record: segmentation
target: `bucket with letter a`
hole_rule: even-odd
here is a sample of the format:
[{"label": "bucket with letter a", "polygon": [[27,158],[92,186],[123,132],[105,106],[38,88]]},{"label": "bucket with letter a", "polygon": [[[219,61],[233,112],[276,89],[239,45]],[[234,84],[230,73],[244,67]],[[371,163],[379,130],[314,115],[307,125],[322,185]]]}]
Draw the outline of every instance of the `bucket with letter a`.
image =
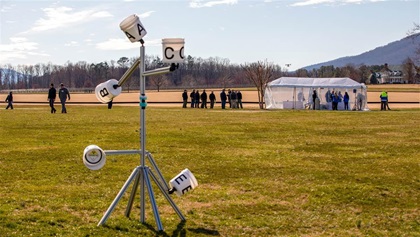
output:
[{"label": "bucket with letter a", "polygon": [[184,169],[183,171],[171,180],[169,181],[170,185],[175,191],[178,196],[182,196],[182,195],[190,190],[192,190],[198,186],[198,183],[196,179],[192,173],[189,169]]},{"label": "bucket with letter a", "polygon": [[126,35],[128,39],[132,42],[137,42],[141,40],[147,33],[146,29],[144,27],[140,21],[139,17],[137,15],[133,14],[125,19],[120,23],[120,28]]},{"label": "bucket with letter a", "polygon": [[162,58],[163,63],[183,63],[184,59],[184,39],[180,38],[165,38],[167,39],[162,39],[163,55],[163,60]]}]

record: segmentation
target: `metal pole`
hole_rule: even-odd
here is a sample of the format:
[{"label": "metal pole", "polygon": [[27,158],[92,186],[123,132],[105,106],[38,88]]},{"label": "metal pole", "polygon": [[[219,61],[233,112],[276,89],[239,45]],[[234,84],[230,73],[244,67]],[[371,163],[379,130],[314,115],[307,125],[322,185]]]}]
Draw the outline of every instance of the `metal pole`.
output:
[{"label": "metal pole", "polygon": [[149,176],[150,171],[149,167],[143,167],[143,173],[144,179],[146,182],[147,187],[150,201],[155,219],[157,227],[159,231],[163,230],[163,227],[158,210],[152,187]]},{"label": "metal pole", "polygon": [[168,67],[154,69],[143,73],[145,74],[143,74],[146,78],[146,76],[150,76],[162,74],[166,74],[166,73],[170,72],[171,68],[170,66]]},{"label": "metal pole", "polygon": [[133,65],[128,69],[120,79],[118,82],[118,86],[120,86],[120,87],[124,84],[127,79],[131,77],[132,73],[133,73],[140,63],[140,59],[137,59]]},{"label": "metal pole", "polygon": [[98,224],[98,226],[99,226],[105,223],[109,216],[112,212],[116,206],[129,185],[139,172],[139,167],[136,167],[133,171],[132,173],[126,181],[125,183],[116,197],[109,207],[108,209]]},{"label": "metal pole", "polygon": [[106,150],[104,151],[106,155],[124,155],[135,154],[139,154],[142,152],[138,150]]},{"label": "metal pole", "polygon": [[137,189],[142,176],[142,172],[138,172],[133,185],[129,200],[127,204],[126,212],[125,213],[126,217],[129,217],[132,208],[136,193],[137,193]]},{"label": "metal pole", "polygon": [[[140,55],[141,62],[140,69],[140,125],[140,144],[141,154],[140,165],[144,170],[145,164],[145,145],[146,141],[145,136],[146,129],[145,124],[145,110],[146,106],[145,85],[145,79],[144,75],[145,67],[145,48],[141,40]],[[140,207],[141,211],[140,216],[140,221],[145,224],[145,183],[146,177],[145,179],[144,174],[141,179],[140,188]]]}]

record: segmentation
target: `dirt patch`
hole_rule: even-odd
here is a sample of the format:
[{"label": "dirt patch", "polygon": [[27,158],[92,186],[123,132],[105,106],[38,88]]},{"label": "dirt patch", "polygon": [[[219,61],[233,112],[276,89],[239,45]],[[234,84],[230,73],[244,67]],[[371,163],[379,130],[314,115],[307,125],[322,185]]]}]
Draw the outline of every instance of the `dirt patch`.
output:
[{"label": "dirt patch", "polygon": [[[402,92],[389,92],[389,100],[391,108],[420,108],[420,89],[411,85],[414,91]],[[182,90],[177,91],[147,91],[146,93],[148,105],[153,106],[181,106],[182,100]],[[47,94],[14,94],[14,99],[15,103],[46,104],[48,105]],[[139,94],[138,92],[123,93],[114,99],[114,104],[125,104],[138,106]],[[244,108],[258,108],[258,93],[254,90],[242,90],[243,98]],[[86,93],[71,93],[71,99],[68,104],[70,105],[74,103],[93,103],[97,105],[98,101],[93,93],[88,94]],[[368,101],[370,109],[376,109],[380,108],[379,99],[380,92],[373,91],[375,92],[368,92]],[[216,101],[220,101],[219,96],[220,90],[215,88],[214,92],[216,95]],[[0,95],[1,101],[3,104],[6,94]],[[397,85],[403,87],[408,88],[409,85]],[[206,90],[209,95],[212,90]],[[217,108],[221,104],[216,104]]]}]

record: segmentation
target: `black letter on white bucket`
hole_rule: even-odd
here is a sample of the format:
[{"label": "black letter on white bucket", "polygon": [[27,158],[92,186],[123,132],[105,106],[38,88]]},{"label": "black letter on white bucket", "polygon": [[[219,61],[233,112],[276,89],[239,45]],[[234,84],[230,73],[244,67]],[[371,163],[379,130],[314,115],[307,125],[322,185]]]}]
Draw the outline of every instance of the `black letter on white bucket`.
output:
[{"label": "black letter on white bucket", "polygon": [[131,33],[126,32],[125,33],[127,37],[127,38],[131,39],[129,38],[135,39],[135,37],[130,34]]},{"label": "black letter on white bucket", "polygon": [[[173,55],[174,49],[172,47],[168,47],[166,48],[165,49],[165,58],[170,59],[174,58],[174,53]],[[167,51],[170,50],[172,51],[172,53],[171,57],[168,56]]]},{"label": "black letter on white bucket", "polygon": [[181,59],[184,59],[183,55],[184,49],[184,47],[182,47],[179,52],[179,55]]},{"label": "black letter on white bucket", "polygon": [[103,90],[100,90],[100,95],[103,97],[107,96],[108,94],[109,96],[109,93],[105,87]]},{"label": "black letter on white bucket", "polygon": [[[187,177],[183,174],[181,174],[181,175],[177,177],[174,181],[175,181],[179,186],[181,182],[185,180],[182,179],[183,176],[186,181],[187,179]],[[181,181],[178,181],[179,180]]]},{"label": "black letter on white bucket", "polygon": [[192,189],[191,185],[187,186],[184,190],[183,188],[182,193],[183,194],[189,190],[193,190]]},{"label": "black letter on white bucket", "polygon": [[138,32],[141,37],[141,34],[142,36],[141,31],[145,31],[145,30],[142,26],[141,24],[137,24]]}]

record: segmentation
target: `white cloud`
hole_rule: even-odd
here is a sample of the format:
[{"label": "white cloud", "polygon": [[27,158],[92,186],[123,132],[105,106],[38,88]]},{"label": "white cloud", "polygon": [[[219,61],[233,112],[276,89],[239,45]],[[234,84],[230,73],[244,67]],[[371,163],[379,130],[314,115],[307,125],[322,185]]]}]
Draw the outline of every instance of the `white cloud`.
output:
[{"label": "white cloud", "polygon": [[39,44],[33,42],[29,42],[26,38],[22,37],[13,37],[15,38],[10,38],[10,44],[0,44],[0,52],[8,52],[24,50],[32,50],[37,49],[37,45]]},{"label": "white cloud", "polygon": [[114,39],[116,38],[112,38],[104,42],[98,43],[96,44],[96,48],[102,50],[116,50],[114,51],[120,50],[124,50],[136,48],[139,48],[139,45],[137,44],[130,43],[127,38],[122,38]]},{"label": "white cloud", "polygon": [[295,7],[304,6],[318,5],[327,4],[359,4],[367,2],[377,2],[388,1],[386,0],[301,0],[297,2],[290,5],[291,6],[297,6]]},{"label": "white cloud", "polygon": [[29,57],[27,56],[48,56],[47,54],[35,52],[38,48],[38,44],[34,42],[31,42],[27,39],[23,37],[14,37],[9,39],[11,43],[7,44],[0,44],[0,63],[9,63],[15,59],[25,59]]},{"label": "white cloud", "polygon": [[81,45],[77,42],[75,41],[74,41],[70,41],[70,42],[63,44],[68,47],[73,47]]},{"label": "white cloud", "polygon": [[156,11],[149,11],[138,15],[140,19],[149,17],[151,14],[155,12]]},{"label": "white cloud", "polygon": [[201,0],[191,0],[189,4],[190,7],[193,8],[211,7],[218,5],[233,5],[238,3],[238,0],[221,0],[209,1],[205,2]]},{"label": "white cloud", "polygon": [[6,6],[6,5],[2,3],[0,10],[0,12],[4,12],[2,13],[8,12],[13,9],[16,5],[12,4],[13,5]]},{"label": "white cloud", "polygon": [[292,4],[290,5],[292,6],[304,6],[315,5],[329,3],[336,1],[334,0],[304,0],[306,1],[302,1]]},{"label": "white cloud", "polygon": [[[139,43],[132,43],[126,38],[112,38],[104,42],[98,43],[96,44],[96,48],[100,50],[106,50],[115,51],[122,50],[135,49],[139,49]],[[150,46],[161,46],[162,39],[157,39],[155,40],[145,40],[145,45]]]},{"label": "white cloud", "polygon": [[40,19],[36,21],[34,26],[28,32],[37,32],[50,30],[54,29],[67,27],[100,18],[110,17],[112,16],[109,12],[103,11],[86,10],[74,12],[72,8],[66,7],[59,7],[55,8],[44,8],[45,17]]}]

